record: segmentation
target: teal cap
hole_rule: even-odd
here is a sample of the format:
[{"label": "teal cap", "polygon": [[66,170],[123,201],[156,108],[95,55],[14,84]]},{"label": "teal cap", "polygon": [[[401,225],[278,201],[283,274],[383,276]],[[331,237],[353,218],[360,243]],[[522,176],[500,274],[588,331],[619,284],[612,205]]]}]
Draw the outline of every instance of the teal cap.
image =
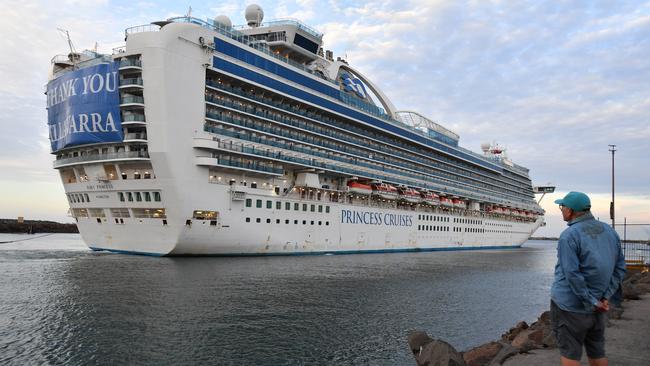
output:
[{"label": "teal cap", "polygon": [[575,211],[585,211],[590,209],[591,205],[589,197],[585,194],[581,192],[570,191],[564,198],[553,201],[557,204],[565,206]]}]

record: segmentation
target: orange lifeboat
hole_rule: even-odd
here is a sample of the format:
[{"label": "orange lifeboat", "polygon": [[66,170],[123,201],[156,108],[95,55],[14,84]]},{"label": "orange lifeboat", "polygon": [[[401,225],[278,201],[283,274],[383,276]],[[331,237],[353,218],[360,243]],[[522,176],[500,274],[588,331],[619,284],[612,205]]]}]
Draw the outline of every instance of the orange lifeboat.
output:
[{"label": "orange lifeboat", "polygon": [[401,188],[398,190],[399,196],[399,198],[408,202],[412,202],[415,203],[420,201],[420,193],[414,189],[410,188]]},{"label": "orange lifeboat", "polygon": [[359,181],[353,180],[347,183],[348,190],[349,192],[364,195],[368,195],[372,193],[372,188],[370,185],[361,183]]},{"label": "orange lifeboat", "polygon": [[459,208],[463,208],[463,209],[467,208],[467,205],[465,201],[457,198],[453,198],[452,201],[453,207]]},{"label": "orange lifeboat", "polygon": [[398,196],[397,188],[391,185],[384,183],[378,183],[372,185],[372,194],[387,199],[396,199]]},{"label": "orange lifeboat", "polygon": [[440,202],[441,206],[449,207],[453,207],[453,204],[451,199],[446,197],[440,197]]}]

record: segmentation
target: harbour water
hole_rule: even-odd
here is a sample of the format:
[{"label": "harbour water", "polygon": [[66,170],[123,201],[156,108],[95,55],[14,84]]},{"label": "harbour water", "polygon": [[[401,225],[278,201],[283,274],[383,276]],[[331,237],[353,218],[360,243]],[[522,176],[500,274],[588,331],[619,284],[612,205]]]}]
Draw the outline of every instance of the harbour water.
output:
[{"label": "harbour water", "polygon": [[[0,244],[0,365],[51,364],[84,365],[88,364],[325,365],[414,365],[405,338],[411,328],[424,330],[434,337],[444,339],[459,349],[465,349],[497,338],[519,320],[533,321],[548,305],[554,263],[556,241],[529,241],[522,248],[505,250],[321,256],[232,258],[156,258],[89,251],[77,234],[56,234],[18,242]],[[0,234],[0,242],[34,237]]]}]

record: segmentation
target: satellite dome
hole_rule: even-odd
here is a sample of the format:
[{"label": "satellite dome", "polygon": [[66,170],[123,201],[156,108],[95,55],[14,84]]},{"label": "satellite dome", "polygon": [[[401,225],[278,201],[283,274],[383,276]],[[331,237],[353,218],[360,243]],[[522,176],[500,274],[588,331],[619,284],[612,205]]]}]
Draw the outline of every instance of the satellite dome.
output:
[{"label": "satellite dome", "polygon": [[250,4],[252,5],[247,6],[245,10],[245,18],[247,22],[250,27],[257,27],[261,24],[263,19],[264,13],[262,9],[259,5],[255,4]]},{"label": "satellite dome", "polygon": [[224,15],[220,15],[216,17],[215,16],[214,23],[222,25],[228,28],[230,28],[232,27],[232,23],[230,19],[226,16]]},{"label": "satellite dome", "polygon": [[490,143],[482,143],[481,146],[482,151],[485,153],[490,149],[491,145]]}]

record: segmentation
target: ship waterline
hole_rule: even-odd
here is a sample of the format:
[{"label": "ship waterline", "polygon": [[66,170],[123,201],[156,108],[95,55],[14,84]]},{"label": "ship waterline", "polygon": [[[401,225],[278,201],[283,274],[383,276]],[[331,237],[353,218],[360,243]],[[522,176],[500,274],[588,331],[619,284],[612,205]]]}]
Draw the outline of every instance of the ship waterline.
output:
[{"label": "ship waterline", "polygon": [[[251,27],[237,30],[222,18],[212,21],[183,17],[127,30],[126,46],[109,55],[86,53],[53,58],[52,78],[48,84],[48,119],[55,168],[59,170],[71,208],[84,241],[93,249],[154,255],[264,255],[482,249],[521,246],[543,222],[543,211],[535,200],[527,169],[511,162],[497,146],[483,146],[483,156],[458,146],[458,135],[414,112],[398,111],[379,88],[344,60],[334,60],[330,51],[322,50],[322,34],[296,21],[261,23],[248,19]],[[113,74],[118,83],[107,81]]]}]

